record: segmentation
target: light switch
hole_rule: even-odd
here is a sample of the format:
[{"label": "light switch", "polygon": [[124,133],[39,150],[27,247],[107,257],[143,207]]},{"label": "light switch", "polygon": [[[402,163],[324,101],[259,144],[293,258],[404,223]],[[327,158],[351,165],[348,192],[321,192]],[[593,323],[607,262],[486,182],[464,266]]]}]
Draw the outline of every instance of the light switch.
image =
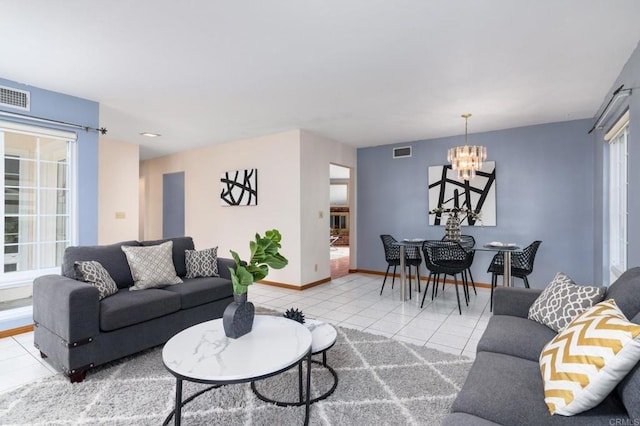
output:
[{"label": "light switch", "polygon": [[115,218],[118,219],[125,219],[126,216],[125,212],[116,212],[115,214]]},{"label": "light switch", "polygon": [[318,214],[319,219],[322,219],[323,217],[323,211],[319,211]]}]

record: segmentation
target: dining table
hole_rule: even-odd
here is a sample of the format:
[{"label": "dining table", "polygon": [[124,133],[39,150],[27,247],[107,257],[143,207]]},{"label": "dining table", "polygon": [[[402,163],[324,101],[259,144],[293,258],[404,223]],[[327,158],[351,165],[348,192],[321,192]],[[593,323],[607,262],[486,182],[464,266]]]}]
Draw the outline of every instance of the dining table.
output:
[{"label": "dining table", "polygon": [[[513,287],[513,282],[511,272],[511,254],[515,252],[522,252],[522,246],[514,243],[491,242],[471,248],[467,250],[494,252],[503,253],[504,264],[503,277],[503,286],[508,287]],[[421,247],[423,242],[427,239],[417,238],[407,238],[400,241],[394,242],[393,245],[398,246],[400,253],[400,299],[403,303],[407,300],[406,277],[406,247],[409,246]]]}]

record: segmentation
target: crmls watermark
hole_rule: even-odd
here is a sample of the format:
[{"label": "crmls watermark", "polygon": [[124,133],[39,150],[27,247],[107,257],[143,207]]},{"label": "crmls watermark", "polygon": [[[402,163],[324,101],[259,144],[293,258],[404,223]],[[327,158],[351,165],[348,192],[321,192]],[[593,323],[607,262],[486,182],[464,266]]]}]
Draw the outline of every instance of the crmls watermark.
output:
[{"label": "crmls watermark", "polygon": [[610,419],[609,421],[609,425],[612,426],[640,426],[640,419],[638,418],[634,418],[630,419]]}]

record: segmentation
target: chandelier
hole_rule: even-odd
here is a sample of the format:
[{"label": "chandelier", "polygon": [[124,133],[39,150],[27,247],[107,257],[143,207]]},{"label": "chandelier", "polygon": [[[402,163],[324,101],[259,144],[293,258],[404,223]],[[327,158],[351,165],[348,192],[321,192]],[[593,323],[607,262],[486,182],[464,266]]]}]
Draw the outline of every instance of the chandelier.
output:
[{"label": "chandelier", "polygon": [[467,142],[468,136],[468,119],[473,114],[467,113],[460,116],[465,119],[465,145],[449,149],[447,158],[452,167],[453,170],[457,171],[458,180],[470,180],[474,178],[477,170],[479,170],[482,166],[483,161],[486,160],[486,148],[483,146],[469,146]]}]

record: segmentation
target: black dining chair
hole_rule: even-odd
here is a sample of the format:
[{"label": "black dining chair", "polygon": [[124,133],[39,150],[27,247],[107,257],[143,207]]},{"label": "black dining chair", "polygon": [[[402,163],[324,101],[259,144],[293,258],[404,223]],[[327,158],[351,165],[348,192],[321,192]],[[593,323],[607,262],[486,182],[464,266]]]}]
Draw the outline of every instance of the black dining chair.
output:
[{"label": "black dining chair", "polygon": [[[383,291],[389,271],[390,267],[393,266],[392,283],[392,290],[395,282],[396,269],[400,264],[400,247],[393,244],[398,241],[390,235],[386,234],[382,234],[380,236],[384,248],[385,258],[388,264],[380,294],[381,296]],[[418,292],[421,292],[420,283],[420,274],[419,270],[422,260],[419,249],[414,246],[405,246],[405,264],[409,270],[408,278],[409,282],[409,298],[411,298],[412,289],[411,280],[411,266],[415,266],[416,273]]]},{"label": "black dining chair", "polygon": [[458,281],[457,276],[461,274],[466,306],[468,306],[468,288],[466,282],[466,278],[464,271],[470,267],[473,260],[473,251],[467,251],[458,242],[435,240],[428,240],[423,242],[422,249],[426,266],[429,272],[429,275],[423,296],[421,307],[423,307],[431,277],[435,275],[434,287],[432,289],[432,301],[435,295],[435,289],[440,275],[444,275],[443,280],[448,275],[453,276],[454,280],[459,311],[461,315],[461,305],[459,296]]},{"label": "black dining chair", "polygon": [[[527,276],[532,273],[535,258],[539,247],[542,242],[537,240],[536,240],[520,252],[515,252],[511,253],[511,276],[523,279],[526,288],[530,288]],[[499,275],[504,275],[504,257],[502,252],[498,252],[493,258],[488,268],[487,272],[492,273],[491,294],[490,311],[492,311],[493,297],[493,292],[494,288],[497,284],[497,279]]]},{"label": "black dining chair", "polygon": [[[466,250],[473,254],[472,255],[471,263],[473,263],[473,256],[475,255],[475,251],[473,249],[475,246],[475,238],[470,235],[464,234],[460,236],[459,244]],[[470,280],[475,294],[477,295],[475,284],[470,267],[465,272],[465,274],[468,274]],[[442,241],[448,241],[446,236],[442,238]],[[437,294],[437,288],[436,290],[436,296]],[[443,287],[444,289],[444,282]]]}]

